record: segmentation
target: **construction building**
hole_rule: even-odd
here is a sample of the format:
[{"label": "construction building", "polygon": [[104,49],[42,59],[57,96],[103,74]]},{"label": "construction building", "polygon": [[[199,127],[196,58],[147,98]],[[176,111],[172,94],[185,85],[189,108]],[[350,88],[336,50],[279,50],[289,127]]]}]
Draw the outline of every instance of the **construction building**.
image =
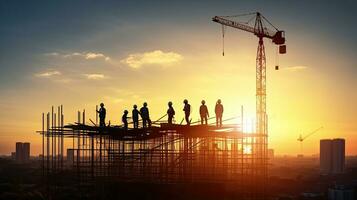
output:
[{"label": "construction building", "polygon": [[30,143],[28,143],[16,142],[16,149],[15,158],[17,162],[21,163],[25,163],[29,161],[30,159]]},{"label": "construction building", "polygon": [[336,174],[343,173],[345,168],[345,140],[343,139],[322,139],[324,140],[320,140],[320,172],[323,174]]},{"label": "construction building", "polygon": [[[193,125],[189,126],[176,124],[170,125],[162,121],[154,121],[152,127],[126,130],[119,126],[112,126],[100,127],[96,125],[86,125],[85,111],[78,113],[78,121],[73,124],[64,125],[63,120],[62,105],[57,113],[52,112],[43,117],[43,128],[41,132],[43,139],[43,170],[44,176],[53,178],[53,176],[67,170],[72,170],[80,185],[91,183],[98,179],[114,180],[124,182],[139,182],[158,184],[181,184],[206,183],[223,184],[241,195],[250,199],[262,199],[266,193],[268,160],[267,151],[267,135],[252,133],[242,133],[239,124],[226,125],[220,128],[208,125]],[[67,147],[67,158],[65,161],[64,151]]]},{"label": "construction building", "polygon": [[[78,121],[71,124],[64,125],[63,107],[59,105],[57,113],[52,106],[52,111],[42,115],[42,130],[38,132],[42,135],[43,173],[50,191],[57,182],[59,174],[69,170],[73,172],[78,187],[86,186],[99,180],[123,182],[128,183],[150,183],[154,188],[156,184],[165,185],[187,185],[193,190],[197,189],[191,184],[213,184],[229,188],[239,195],[233,199],[267,199],[268,155],[268,116],[266,112],[266,62],[264,42],[264,38],[271,40],[273,44],[278,45],[280,54],[286,54],[285,32],[276,28],[263,16],[258,12],[249,14],[230,16],[215,16],[211,20],[222,25],[223,38],[225,28],[230,27],[251,33],[259,38],[256,59],[256,122],[255,131],[248,133],[243,131],[243,113],[241,117],[241,124],[233,124],[220,127],[208,125],[196,125],[192,122],[190,126],[175,124],[170,124],[160,119],[153,121],[152,126],[135,129],[127,129],[122,126],[100,126],[97,119],[95,123],[89,119],[91,126],[87,122],[85,112],[78,111]],[[251,19],[247,22],[233,21],[232,17],[247,16]],[[64,152],[67,148],[67,164],[64,164]],[[210,191],[205,186],[205,193]],[[274,69],[280,69],[277,64]],[[254,22],[253,26],[248,24]]]}]

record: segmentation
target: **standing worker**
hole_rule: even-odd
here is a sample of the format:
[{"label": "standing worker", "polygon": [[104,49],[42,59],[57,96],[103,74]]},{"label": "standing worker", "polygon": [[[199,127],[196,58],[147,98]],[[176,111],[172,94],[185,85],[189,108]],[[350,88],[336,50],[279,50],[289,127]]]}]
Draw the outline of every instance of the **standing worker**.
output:
[{"label": "standing worker", "polygon": [[128,119],[127,121],[128,117],[127,114],[128,116],[128,110],[125,110],[123,116],[122,117],[122,121],[124,125],[124,129],[127,130],[128,130]]},{"label": "standing worker", "polygon": [[168,107],[169,107],[167,111],[168,119],[168,124],[169,124],[171,125],[173,120],[174,114],[175,116],[175,111],[172,105],[172,104],[171,100],[169,103],[168,101]]},{"label": "standing worker", "polygon": [[133,106],[132,115],[133,125],[134,129],[137,129],[139,125],[139,117],[140,113],[138,109],[137,111],[137,105],[135,105]]},{"label": "standing worker", "polygon": [[202,100],[201,103],[202,105],[200,106],[200,110],[201,124],[204,124],[205,121],[205,125],[207,125],[208,117],[209,119],[209,114],[207,106],[205,104],[205,100]]},{"label": "standing worker", "polygon": [[99,113],[100,123],[100,127],[105,127],[105,121],[106,113],[106,109],[104,107],[104,103],[101,103],[100,105],[100,109],[95,112]]},{"label": "standing worker", "polygon": [[183,110],[185,113],[185,118],[187,125],[190,125],[190,121],[189,118],[191,110],[191,107],[189,103],[188,105],[188,101],[186,98],[184,101],[185,106],[184,104],[184,108]]},{"label": "standing worker", "polygon": [[140,110],[141,116],[143,123],[143,127],[145,128],[148,127],[146,126],[151,127],[151,121],[149,115],[149,111],[147,107],[147,103],[145,102],[144,101],[143,106]]},{"label": "standing worker", "polygon": [[215,107],[216,121],[216,126],[218,127],[222,127],[222,117],[224,109],[223,108],[223,104],[222,106],[221,101],[219,98],[218,100]]}]

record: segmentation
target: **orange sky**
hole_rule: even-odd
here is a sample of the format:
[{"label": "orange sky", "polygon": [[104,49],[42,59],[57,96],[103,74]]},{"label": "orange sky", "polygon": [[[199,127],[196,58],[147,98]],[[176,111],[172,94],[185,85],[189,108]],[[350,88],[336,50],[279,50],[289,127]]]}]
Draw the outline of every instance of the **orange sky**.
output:
[{"label": "orange sky", "polygon": [[[55,75],[48,77],[28,77],[28,81],[38,84],[37,88],[10,92],[5,98],[8,102],[6,108],[3,112],[7,113],[6,118],[2,117],[1,121],[2,143],[0,151],[5,154],[13,150],[15,141],[31,141],[33,154],[39,154],[40,137],[34,131],[40,129],[40,120],[41,112],[49,111],[51,105],[65,104],[65,121],[69,123],[74,121],[78,109],[86,109],[88,118],[95,119],[94,111],[95,105],[104,102],[108,110],[108,117],[114,124],[119,124],[121,115],[124,109],[130,109],[134,103],[139,104],[147,100],[153,119],[157,119],[165,113],[167,101],[173,101],[177,114],[176,119],[180,120],[183,116],[182,109],[182,99],[188,98],[193,108],[193,119],[198,119],[198,108],[201,100],[205,99],[212,115],[216,99],[221,98],[225,107],[225,117],[240,116],[240,105],[244,106],[247,123],[251,123],[255,116],[255,54],[253,41],[251,47],[247,47],[248,51],[243,51],[239,48],[227,47],[225,58],[221,56],[216,44],[208,45],[202,49],[215,49],[192,54],[178,51],[176,54],[181,56],[179,60],[172,61],[168,66],[144,66],[133,69],[122,63],[119,68],[113,57],[110,64],[101,61],[105,67],[105,78],[81,80],[71,80],[63,83],[60,79],[70,75],[63,72],[59,75]],[[303,154],[313,154],[318,152],[318,143],[320,138],[327,138],[342,137],[347,139],[347,153],[355,153],[353,133],[356,129],[354,112],[348,108],[353,105],[341,105],[345,97],[342,91],[334,91],[332,96],[330,91],[337,87],[329,79],[325,73],[319,73],[314,67],[314,63],[303,65],[299,63],[289,63],[289,55],[280,57],[281,70],[277,71],[273,70],[272,53],[268,51],[267,105],[269,118],[269,135],[270,147],[275,149],[277,154],[295,154],[300,153],[300,146],[296,140],[299,134],[304,135],[322,125],[324,129],[312,136],[303,143]],[[297,54],[298,49],[290,49],[289,54]],[[128,77],[118,78],[122,73],[129,73]],[[267,45],[267,49],[272,49],[272,45]]]}]

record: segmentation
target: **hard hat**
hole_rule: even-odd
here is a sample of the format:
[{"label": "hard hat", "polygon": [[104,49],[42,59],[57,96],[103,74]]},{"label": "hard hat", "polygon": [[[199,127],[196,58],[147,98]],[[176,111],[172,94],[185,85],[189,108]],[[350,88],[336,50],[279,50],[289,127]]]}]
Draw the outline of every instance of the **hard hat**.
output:
[{"label": "hard hat", "polygon": [[205,100],[202,100],[201,103],[204,104],[205,104]]},{"label": "hard hat", "polygon": [[104,103],[100,103],[100,106],[103,107],[104,105]]},{"label": "hard hat", "polygon": [[143,106],[147,106],[147,102],[145,102],[144,101]]},{"label": "hard hat", "polygon": [[219,100],[216,102],[221,103],[221,99],[217,99]]},{"label": "hard hat", "polygon": [[188,100],[186,99],[185,98],[183,102],[186,104],[188,103]]},{"label": "hard hat", "polygon": [[169,106],[172,106],[172,102],[170,100],[168,103]]},{"label": "hard hat", "polygon": [[133,104],[133,108],[137,108],[137,107],[136,103],[134,106]]},{"label": "hard hat", "polygon": [[124,113],[127,114],[128,114],[128,110],[124,110]]}]

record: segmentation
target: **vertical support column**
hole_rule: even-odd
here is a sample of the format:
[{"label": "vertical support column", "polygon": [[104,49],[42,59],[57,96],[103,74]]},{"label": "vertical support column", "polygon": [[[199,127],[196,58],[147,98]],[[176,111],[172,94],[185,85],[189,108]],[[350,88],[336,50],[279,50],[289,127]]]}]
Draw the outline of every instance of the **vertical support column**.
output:
[{"label": "vertical support column", "polygon": [[[81,155],[80,148],[80,131],[77,131],[77,155],[76,157],[78,158],[76,160],[77,172],[80,180],[80,165],[79,167],[80,163],[80,153]],[[80,119],[81,115],[80,111],[79,110],[77,113],[77,121],[79,125],[81,121]]]},{"label": "vertical support column", "polygon": [[47,169],[47,176],[48,178],[50,167],[50,138],[49,134],[51,133],[49,133],[50,127],[50,113],[47,113],[46,128],[47,145],[46,144],[47,156],[46,154],[47,158],[47,167],[46,165]]},{"label": "vertical support column", "polygon": [[57,156],[58,158],[57,153],[57,135],[56,118],[56,113],[54,113],[53,116],[53,124],[52,128],[53,132],[52,130],[53,141],[54,141],[52,145],[53,145],[53,158],[54,156],[53,163],[54,170],[56,173],[57,167]]},{"label": "vertical support column", "polygon": [[61,168],[63,168],[63,164],[64,150],[64,137],[63,133],[64,135],[63,131],[64,121],[63,109],[63,105],[61,105],[61,106],[60,110],[61,108],[60,114],[61,112]]},{"label": "vertical support column", "polygon": [[61,169],[61,158],[62,156],[61,151],[62,153],[61,148],[61,138],[60,140],[61,136],[61,119],[60,106],[58,106],[57,117],[57,138],[58,142],[57,146],[58,146],[57,150],[58,154],[57,163],[57,168],[60,169]]},{"label": "vertical support column", "polygon": [[53,171],[54,165],[53,167],[54,163],[54,148],[53,143],[54,145],[53,129],[53,120],[54,112],[54,108],[52,105],[51,116],[51,126],[50,130],[51,144],[51,168]]},{"label": "vertical support column", "polygon": [[44,179],[45,173],[45,147],[44,149],[45,143],[45,134],[44,130],[45,126],[44,117],[44,113],[42,113],[42,175]]},{"label": "vertical support column", "polygon": [[263,39],[264,38],[260,37],[257,51],[256,66],[256,116],[257,124],[256,128],[257,133],[265,135],[266,133],[265,125],[266,105],[266,63],[265,50],[264,46]]},{"label": "vertical support column", "polygon": [[50,114],[48,111],[47,115],[46,124],[46,138],[47,136],[46,149],[47,154],[46,157],[47,157],[46,160],[47,161],[46,168],[46,178],[47,176],[46,185],[47,195],[50,196],[50,194],[49,189],[50,189],[49,185],[50,165],[50,138],[49,134],[50,128]]},{"label": "vertical support column", "polygon": [[255,161],[254,165],[255,167],[254,174],[257,175],[262,182],[261,194],[264,195],[266,189],[267,169],[266,157],[267,155],[267,131],[266,126],[267,128],[266,115],[266,62],[265,51],[262,37],[259,37],[259,43],[257,52],[256,67],[256,71],[257,99],[256,103],[257,115],[257,122],[256,126],[258,135],[254,139],[254,144],[252,150],[252,157]]}]

